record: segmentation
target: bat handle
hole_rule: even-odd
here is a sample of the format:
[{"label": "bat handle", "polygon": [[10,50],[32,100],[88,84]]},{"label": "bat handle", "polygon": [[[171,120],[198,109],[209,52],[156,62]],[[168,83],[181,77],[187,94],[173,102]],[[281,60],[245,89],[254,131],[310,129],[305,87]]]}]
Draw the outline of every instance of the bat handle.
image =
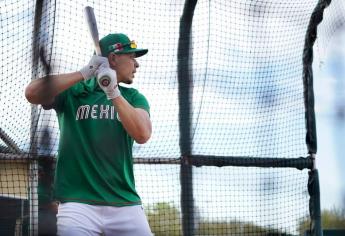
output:
[{"label": "bat handle", "polygon": [[95,47],[95,51],[97,56],[102,56],[101,50],[99,44],[96,44]]},{"label": "bat handle", "polygon": [[112,69],[108,68],[104,70],[102,70],[100,71],[97,77],[98,81],[98,83],[104,87],[106,87],[110,85],[111,81],[111,75],[112,77],[111,73],[113,73],[113,71],[109,71]]},{"label": "bat handle", "polygon": [[100,79],[99,77],[99,82],[102,86],[106,87],[109,86],[110,82],[110,77],[107,75],[103,75]]}]

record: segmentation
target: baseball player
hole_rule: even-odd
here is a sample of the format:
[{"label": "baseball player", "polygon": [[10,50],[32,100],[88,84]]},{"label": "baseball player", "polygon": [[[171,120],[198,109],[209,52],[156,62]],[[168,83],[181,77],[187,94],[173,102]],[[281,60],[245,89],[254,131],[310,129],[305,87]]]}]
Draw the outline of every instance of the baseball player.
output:
[{"label": "baseball player", "polygon": [[[141,236],[152,235],[148,222],[143,210],[141,200],[135,188],[135,183],[133,171],[132,148],[134,141],[141,144],[147,142],[151,135],[152,129],[149,113],[149,105],[147,99],[134,88],[122,87],[119,83],[131,84],[137,69],[139,65],[136,58],[145,55],[149,50],[137,48],[136,43],[130,40],[125,34],[108,34],[99,41],[103,57],[94,55],[87,66],[76,72],[58,75],[49,76],[34,80],[27,86],[25,93],[27,100],[33,104],[41,104],[46,109],[55,109],[58,119],[60,131],[60,137],[54,187],[54,195],[59,204],[57,218],[57,234],[78,236],[93,235],[102,235]],[[108,78],[105,83],[101,82],[104,77]]]}]

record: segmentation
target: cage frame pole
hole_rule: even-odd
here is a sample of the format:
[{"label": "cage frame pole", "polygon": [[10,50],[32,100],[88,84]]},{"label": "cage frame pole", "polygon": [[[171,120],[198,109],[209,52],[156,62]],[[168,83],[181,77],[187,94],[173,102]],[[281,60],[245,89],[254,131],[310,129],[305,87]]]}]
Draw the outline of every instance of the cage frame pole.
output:
[{"label": "cage frame pole", "polygon": [[194,220],[194,209],[193,186],[193,179],[192,166],[186,161],[186,157],[190,156],[192,151],[191,140],[191,119],[192,109],[191,109],[193,89],[193,80],[191,70],[191,66],[192,58],[190,53],[191,49],[192,24],[195,7],[197,3],[197,0],[186,0],[184,6],[182,15],[180,19],[180,26],[178,46],[178,53],[177,51],[178,59],[178,90],[179,112],[179,124],[180,138],[179,140],[181,157],[180,170],[181,198],[182,226],[183,235],[189,236],[193,236],[195,231]]},{"label": "cage frame pole", "polygon": [[[29,165],[29,216],[29,235],[31,236],[38,235],[38,203],[38,169],[37,148],[36,132],[38,127],[39,115],[39,110],[37,105],[31,105],[31,115],[30,138],[30,148],[28,157]],[[40,32],[42,17],[44,0],[36,0],[35,12],[34,19],[33,40],[32,51],[32,80],[36,79],[39,73],[39,59],[40,37]]]},{"label": "cage frame pole", "polygon": [[317,28],[323,19],[324,10],[331,4],[331,0],[319,0],[312,13],[309,22],[305,37],[305,42],[303,52],[303,71],[304,103],[305,107],[306,141],[307,149],[313,160],[313,166],[309,172],[308,185],[308,190],[310,198],[309,201],[309,206],[310,220],[311,220],[309,232],[311,236],[323,236],[321,220],[320,188],[319,183],[318,171],[315,164],[316,159],[317,145],[316,124],[314,104],[315,98],[314,99],[313,78],[313,71],[312,67],[313,59],[313,46],[317,37]]}]

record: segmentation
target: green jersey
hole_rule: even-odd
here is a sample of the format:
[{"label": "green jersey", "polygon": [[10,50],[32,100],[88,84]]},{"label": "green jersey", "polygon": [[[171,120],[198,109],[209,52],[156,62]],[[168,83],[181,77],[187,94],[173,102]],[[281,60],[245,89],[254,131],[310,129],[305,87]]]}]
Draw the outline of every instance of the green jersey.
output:
[{"label": "green jersey", "polygon": [[[92,79],[86,82],[81,82],[73,86],[56,97],[53,106],[57,113],[60,131],[60,138],[56,171],[54,191],[56,199],[62,202],[76,202],[100,205],[118,206],[135,205],[141,204],[141,200],[136,191],[133,171],[132,148],[134,140],[128,134],[124,128],[114,107],[97,83],[96,79]],[[122,96],[135,108],[142,108],[149,112],[149,105],[145,97],[134,88],[119,87]]]}]

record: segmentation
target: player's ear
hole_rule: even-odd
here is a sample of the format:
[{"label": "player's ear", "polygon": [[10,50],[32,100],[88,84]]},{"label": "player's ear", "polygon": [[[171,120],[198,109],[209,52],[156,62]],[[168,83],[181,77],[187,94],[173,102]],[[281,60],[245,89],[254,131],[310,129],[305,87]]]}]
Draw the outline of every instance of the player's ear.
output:
[{"label": "player's ear", "polygon": [[110,66],[113,65],[117,64],[116,63],[116,54],[112,53],[109,53],[108,58],[108,59]]}]

